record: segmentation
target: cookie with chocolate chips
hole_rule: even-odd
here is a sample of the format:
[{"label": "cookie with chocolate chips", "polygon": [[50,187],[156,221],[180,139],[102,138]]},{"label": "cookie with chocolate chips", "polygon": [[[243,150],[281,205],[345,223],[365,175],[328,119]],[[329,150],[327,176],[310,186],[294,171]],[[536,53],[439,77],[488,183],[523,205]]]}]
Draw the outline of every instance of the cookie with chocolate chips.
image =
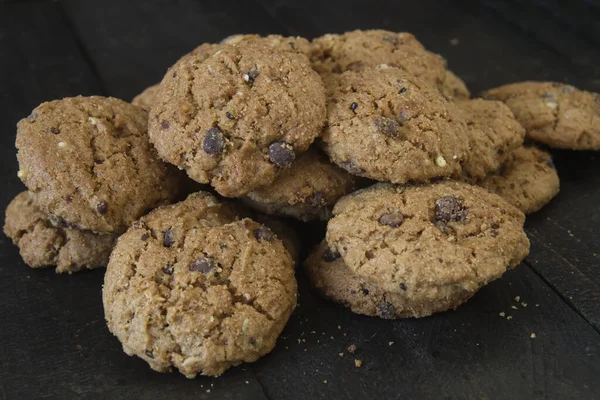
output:
[{"label": "cookie with chocolate chips", "polygon": [[7,207],[4,228],[5,233],[19,249],[21,256],[26,264],[33,268],[56,267],[56,273],[72,273],[87,269],[92,269],[106,266],[111,252],[117,238],[116,234],[99,234],[89,231],[81,230],[71,226],[65,221],[57,217],[42,212],[35,202],[35,197],[29,191],[24,191],[16,196]]},{"label": "cookie with chocolate chips", "polygon": [[524,214],[498,196],[482,188],[460,182],[444,181],[434,184],[415,186],[396,186],[388,184],[378,184],[340,199],[334,208],[333,215],[327,226],[327,242],[333,250],[339,253],[350,270],[366,281],[378,286],[381,290],[391,293],[399,293],[409,297],[419,296],[420,301],[436,301],[442,298],[467,298],[488,282],[498,278],[508,269],[515,267],[529,252],[529,242],[523,230]]},{"label": "cookie with chocolate chips", "polygon": [[163,159],[185,170],[191,178],[201,183],[209,183],[221,194],[228,197],[242,196],[259,187],[272,183],[279,172],[290,166],[298,154],[306,151],[315,138],[319,135],[325,119],[325,97],[323,83],[304,58],[254,41],[243,42],[233,45],[222,45],[221,49],[206,59],[190,55],[183,58],[170,69],[160,85],[157,102],[150,112],[149,129],[150,139]]},{"label": "cookie with chocolate chips", "polygon": [[483,92],[484,98],[502,101],[511,109],[517,119],[527,131],[527,138],[532,140],[541,142],[551,147],[558,148],[581,150],[600,150],[600,94],[580,90],[567,84],[552,82],[520,82],[506,85]]},{"label": "cookie with chocolate chips", "polygon": [[404,284],[401,292],[388,292],[382,289],[377,285],[361,277],[347,267],[339,254],[332,251],[324,240],[305,261],[304,266],[313,287],[323,296],[350,309],[354,313],[388,319],[415,317],[422,317],[455,308],[466,301],[472,296],[473,292],[465,290],[440,290],[436,292],[430,291],[409,290],[408,286]]},{"label": "cookie with chocolate chips", "polygon": [[31,192],[35,193],[37,205],[46,213],[52,213],[79,228],[100,232],[120,232],[149,209],[172,202],[179,190],[181,176],[176,169],[168,166],[161,161],[149,141],[147,133],[147,111],[118,99],[94,96],[69,98],[44,103],[34,109],[31,115],[18,123],[16,142],[20,169],[18,175]]},{"label": "cookie with chocolate chips", "polygon": [[558,194],[560,187],[559,178],[550,154],[532,146],[523,146],[512,153],[510,158],[497,172],[486,177],[479,185],[500,196],[526,214],[530,214],[539,210]]},{"label": "cookie with chocolate chips", "polygon": [[328,96],[328,122],[322,136],[323,146],[332,161],[352,174],[395,183],[404,183],[410,181],[426,181],[434,178],[447,177],[461,172],[461,163],[466,160],[470,145],[469,133],[466,122],[457,106],[424,82],[399,69],[385,66],[329,75],[325,80]]},{"label": "cookie with chocolate chips", "polygon": [[259,211],[269,214],[292,217],[303,221],[307,221],[316,219],[327,220],[330,215],[332,207],[339,198],[355,189],[360,180],[342,169],[330,163],[326,156],[316,148],[312,148],[303,154],[288,168],[279,175],[271,185],[260,188],[249,193],[243,200],[245,204]]},{"label": "cookie with chocolate chips", "polygon": [[166,372],[175,367],[189,379],[199,374],[217,376],[232,366],[254,361],[270,352],[296,304],[297,289],[291,257],[277,238],[264,226],[248,219],[236,221],[228,207],[206,193],[197,193],[181,203],[157,209],[142,218],[120,237],[108,264],[103,290],[104,311],[110,331],[120,339],[125,353],[143,358],[155,371]]}]

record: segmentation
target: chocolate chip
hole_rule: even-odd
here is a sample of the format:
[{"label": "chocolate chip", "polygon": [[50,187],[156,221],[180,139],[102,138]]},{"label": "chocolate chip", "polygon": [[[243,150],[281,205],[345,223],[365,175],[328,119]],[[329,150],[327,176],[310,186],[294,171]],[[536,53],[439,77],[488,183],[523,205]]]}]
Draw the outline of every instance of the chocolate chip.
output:
[{"label": "chocolate chip", "polygon": [[172,275],[174,271],[174,266],[170,264],[169,264],[162,267],[162,272],[167,275]]},{"label": "chocolate chip", "polygon": [[274,238],[273,232],[267,227],[263,226],[259,227],[254,233],[255,236],[257,240],[263,240],[269,242]]},{"label": "chocolate chip", "polygon": [[144,241],[148,240],[149,236],[149,234],[147,233],[145,233],[141,235],[141,240]]},{"label": "chocolate chip", "polygon": [[401,289],[405,291],[407,290],[407,286],[403,283],[399,283],[401,284],[399,285]]},{"label": "chocolate chip", "polygon": [[399,92],[399,94],[403,94],[403,93],[407,92],[407,88],[406,87],[402,87]]},{"label": "chocolate chip", "polygon": [[379,317],[385,319],[393,319],[395,316],[395,307],[390,303],[386,301],[382,301],[376,308],[376,312]]},{"label": "chocolate chip", "polygon": [[50,131],[52,134],[56,134],[55,135],[60,133],[60,130],[58,128],[52,127],[51,129],[50,127]]},{"label": "chocolate chip", "polygon": [[251,337],[248,339],[248,343],[253,346],[256,345],[256,339],[254,337]]},{"label": "chocolate chip", "polygon": [[145,350],[145,355],[149,357],[150,358],[154,358],[154,355],[152,351],[150,350]]},{"label": "chocolate chip", "polygon": [[189,265],[189,270],[202,273],[207,274],[216,268],[217,266],[216,262],[212,258],[204,257],[198,259]]},{"label": "chocolate chip", "polygon": [[389,137],[395,138],[400,135],[400,124],[395,120],[384,117],[378,116],[374,121],[377,131]]},{"label": "chocolate chip", "polygon": [[163,232],[163,246],[169,248],[167,247],[171,247],[175,242],[175,239],[174,234],[171,228],[168,229]]},{"label": "chocolate chip", "polygon": [[323,252],[322,259],[326,262],[332,262],[340,258],[341,256],[339,252],[335,251],[332,251],[329,247]]},{"label": "chocolate chip", "polygon": [[294,150],[292,146],[284,142],[278,141],[280,142],[274,142],[269,146],[268,151],[268,156],[270,161],[277,166],[281,168],[285,167],[289,165],[294,161],[295,157]]},{"label": "chocolate chip", "polygon": [[168,129],[170,126],[170,124],[167,120],[163,120],[161,123],[161,128],[164,129]]},{"label": "chocolate chip", "polygon": [[252,69],[254,70],[251,70],[243,76],[244,82],[245,80],[248,84],[252,85],[256,79],[260,74],[258,70]]},{"label": "chocolate chip", "polygon": [[553,99],[555,97],[554,94],[550,93],[543,93],[541,96],[541,98],[546,99]]},{"label": "chocolate chip", "polygon": [[404,217],[401,213],[397,212],[391,212],[393,213],[385,214],[379,218],[379,222],[380,224],[390,226],[388,227],[396,228],[398,227],[403,223]]},{"label": "chocolate chip", "polygon": [[73,199],[73,198],[71,195],[67,195],[65,198],[65,200],[67,203],[71,203]]},{"label": "chocolate chip", "polygon": [[226,243],[222,243],[219,245],[220,249],[224,249],[228,248],[228,245]]},{"label": "chocolate chip", "polygon": [[358,103],[354,102],[352,103],[351,104],[349,108],[351,111],[355,111],[358,107]]},{"label": "chocolate chip", "polygon": [[344,169],[351,174],[356,175],[360,175],[364,173],[365,172],[361,167],[357,166],[354,160],[350,160],[345,162],[340,163],[340,166]]},{"label": "chocolate chip", "polygon": [[295,50],[296,47],[294,42],[288,42],[288,44],[289,44],[291,48]]},{"label": "chocolate chip", "polygon": [[463,222],[466,218],[468,211],[463,205],[463,201],[461,198],[454,196],[445,196],[435,201],[435,219],[442,222],[446,223],[452,221],[459,222]]},{"label": "chocolate chip", "polygon": [[175,71],[172,73],[172,77],[175,78],[177,77],[177,73]]},{"label": "chocolate chip", "polygon": [[97,205],[97,211],[101,214],[105,214],[108,210],[108,205],[106,201],[100,201]]},{"label": "chocolate chip", "polygon": [[306,202],[309,206],[314,207],[321,207],[325,205],[326,205],[325,198],[324,194],[321,192],[316,192],[312,194],[306,199]]},{"label": "chocolate chip", "polygon": [[397,37],[395,36],[390,35],[386,35],[382,37],[382,40],[392,43],[394,46],[398,45],[399,42]]},{"label": "chocolate chip", "polygon": [[226,112],[226,117],[230,120],[234,120],[235,118],[231,112]]},{"label": "chocolate chip", "polygon": [[362,294],[366,296],[366,295],[370,295],[368,294],[370,293],[368,289],[364,288],[361,288],[361,290]]},{"label": "chocolate chip", "polygon": [[203,143],[203,149],[205,153],[212,155],[217,155],[222,153],[225,145],[225,140],[223,134],[218,128],[214,127],[208,130],[204,138]]}]

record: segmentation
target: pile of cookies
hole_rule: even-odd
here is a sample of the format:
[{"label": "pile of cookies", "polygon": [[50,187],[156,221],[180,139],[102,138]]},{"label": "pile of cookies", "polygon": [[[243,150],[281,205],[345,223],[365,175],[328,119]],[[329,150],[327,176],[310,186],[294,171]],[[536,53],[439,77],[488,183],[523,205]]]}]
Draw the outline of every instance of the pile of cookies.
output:
[{"label": "pile of cookies", "polygon": [[[130,103],[112,98],[78,97],[43,103],[18,124],[16,144],[21,178],[29,190],[18,195],[6,209],[5,233],[19,246],[24,261],[32,267],[56,266],[57,273],[107,266],[102,293],[108,328],[119,338],[126,354],[140,356],[157,372],[175,368],[190,378],[198,374],[218,376],[230,367],[257,359],[271,351],[296,305],[297,290],[294,267],[302,253],[298,236],[280,217],[327,221],[324,239],[302,264],[317,292],[357,313],[388,319],[425,316],[458,307],[483,286],[519,264],[529,251],[529,242],[523,230],[524,214],[539,210],[559,192],[559,180],[549,153],[530,144],[535,141],[554,148],[600,149],[600,97],[565,84],[524,82],[489,90],[473,100],[464,82],[447,68],[443,58],[426,50],[412,34],[374,30],[325,35],[311,41],[298,37],[234,35],[217,44],[202,44],[170,67],[161,83],[146,89]],[[192,190],[186,176],[205,186]]]}]

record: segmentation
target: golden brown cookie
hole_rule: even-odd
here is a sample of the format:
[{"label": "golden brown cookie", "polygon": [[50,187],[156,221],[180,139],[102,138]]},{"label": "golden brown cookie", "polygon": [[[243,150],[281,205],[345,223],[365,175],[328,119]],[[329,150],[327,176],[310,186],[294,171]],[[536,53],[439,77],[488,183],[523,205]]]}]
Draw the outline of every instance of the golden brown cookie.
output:
[{"label": "golden brown cookie", "polygon": [[527,132],[527,138],[544,143],[550,147],[581,150],[600,150],[600,94],[583,91],[569,85],[553,82],[520,82],[506,85],[489,90],[483,94],[484,98],[503,101],[510,108],[519,122],[523,125]]},{"label": "golden brown cookie", "polygon": [[463,293],[458,297],[468,296],[465,292],[473,293],[488,282],[498,278],[508,269],[515,267],[529,252],[529,242],[523,230],[524,214],[498,196],[482,188],[460,182],[444,181],[439,183],[419,186],[396,186],[388,184],[379,184],[341,199],[334,208],[334,216],[329,222],[327,228],[327,242],[332,249],[340,253],[346,265],[359,276],[388,292],[434,300],[443,292],[446,298],[457,293]]},{"label": "golden brown cookie", "polygon": [[300,254],[302,250],[302,243],[298,235],[291,225],[283,220],[282,218],[277,218],[269,215],[257,213],[253,213],[252,218],[255,221],[268,227],[275,234],[277,238],[281,240],[283,245],[290,255],[295,263],[299,261]]},{"label": "golden brown cookie", "polygon": [[33,195],[25,190],[15,197],[7,207],[4,229],[5,234],[19,247],[21,256],[26,264],[33,268],[41,268],[55,266],[57,273],[69,273],[106,266],[117,237],[115,234],[99,234],[71,227],[63,220],[44,213],[37,206]]},{"label": "golden brown cookie", "polygon": [[221,194],[228,197],[242,196],[258,187],[272,183],[277,173],[290,165],[298,154],[304,152],[319,134],[325,118],[325,100],[323,84],[319,77],[301,57],[260,44],[243,42],[237,45],[227,45],[206,60],[191,56],[182,58],[167,74],[160,85],[157,104],[152,108],[149,124],[150,138],[163,159],[186,170],[191,178],[201,183],[209,183]]},{"label": "golden brown cookie", "polygon": [[398,33],[382,30],[356,30],[342,34],[328,34],[312,40],[313,50],[311,61],[314,69],[324,76],[333,73],[340,73],[350,70],[358,70],[383,64],[401,69],[410,75],[414,76],[437,88],[442,86],[445,76],[445,62],[440,56],[426,50],[420,42],[410,33]]},{"label": "golden brown cookie", "polygon": [[143,358],[154,370],[165,372],[174,367],[190,379],[198,374],[218,376],[230,367],[246,362],[253,362],[271,350],[296,304],[297,289],[291,257],[269,228],[247,219],[231,222],[232,218],[213,197],[205,193],[197,193],[181,203],[157,209],[139,220],[119,239],[108,264],[103,291],[104,310],[109,329],[120,339],[125,353]]},{"label": "golden brown cookie", "polygon": [[470,144],[468,130],[460,110],[437,91],[418,79],[399,69],[382,66],[376,68],[330,75],[326,80],[328,95],[328,122],[322,136],[324,147],[332,161],[352,174],[395,183],[404,183],[408,181],[426,181],[433,178],[445,177],[460,173],[462,162],[466,159]]},{"label": "golden brown cookie", "polygon": [[464,81],[450,70],[446,70],[442,84],[440,90],[445,97],[452,100],[468,100],[470,97],[470,93]]},{"label": "golden brown cookie", "polygon": [[331,213],[331,209],[338,199],[356,189],[358,179],[345,171],[330,163],[326,156],[321,153],[318,149],[313,147],[305,153],[299,156],[297,160],[280,174],[271,185],[260,188],[249,193],[243,200],[245,204],[263,213],[291,217],[304,221],[318,219],[327,220]]},{"label": "golden brown cookie", "polygon": [[18,175],[28,188],[35,194],[38,206],[46,213],[52,213],[81,229],[87,229],[99,232],[120,232],[147,210],[172,201],[179,190],[180,176],[176,170],[164,164],[158,157],[147,136],[147,113],[143,109],[117,99],[94,96],[69,98],[44,103],[34,109],[31,115],[19,122],[16,140],[20,169]]},{"label": "golden brown cookie", "polygon": [[471,138],[471,146],[467,158],[462,165],[462,178],[471,181],[477,181],[483,179],[490,173],[499,169],[502,164],[509,158],[510,154],[522,145],[525,132],[508,107],[501,102],[478,99],[459,101],[455,103],[463,112]]},{"label": "golden brown cookie", "polygon": [[495,173],[490,175],[484,180],[479,185],[500,196],[526,214],[530,214],[539,210],[558,194],[560,187],[559,178],[550,154],[535,147],[529,146],[523,146],[512,153],[510,159]]},{"label": "golden brown cookie", "polygon": [[469,299],[475,292],[464,290],[455,290],[454,288],[441,286],[438,291],[412,291],[406,290],[401,293],[387,292],[383,290],[377,285],[362,278],[349,269],[345,264],[339,253],[331,250],[324,240],[305,261],[304,266],[313,287],[323,296],[343,305],[356,313],[388,319],[415,317],[422,317],[455,308]]}]

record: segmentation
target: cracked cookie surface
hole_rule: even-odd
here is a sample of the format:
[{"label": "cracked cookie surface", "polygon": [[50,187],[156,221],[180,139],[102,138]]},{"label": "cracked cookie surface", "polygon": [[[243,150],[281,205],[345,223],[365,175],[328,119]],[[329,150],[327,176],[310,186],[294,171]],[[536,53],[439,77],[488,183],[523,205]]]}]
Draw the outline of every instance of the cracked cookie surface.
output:
[{"label": "cracked cookie surface", "polygon": [[600,150],[600,94],[583,91],[569,85],[553,82],[521,82],[501,86],[482,93],[484,98],[502,101],[511,109],[517,119],[527,131],[527,138],[544,143],[550,147],[580,150]]},{"label": "cracked cookie surface", "polygon": [[228,208],[206,193],[197,193],[181,203],[157,209],[138,221],[120,238],[113,252],[107,269],[103,291],[103,303],[109,330],[119,338],[126,353],[142,358],[155,370],[163,372],[175,367],[189,379],[199,374],[218,376],[230,367],[245,362],[253,362],[271,350],[295,306],[297,291],[291,257],[280,242],[267,227],[246,219],[238,221]]},{"label": "cracked cookie surface", "polygon": [[460,110],[437,91],[421,81],[396,68],[381,67],[373,69],[366,69],[358,72],[350,71],[340,74],[333,74],[325,79],[328,95],[328,122],[322,136],[324,147],[332,161],[352,174],[395,183],[404,183],[408,181],[424,181],[434,178],[445,177],[460,173],[462,163],[466,158],[470,145],[467,127]]},{"label": "cracked cookie surface", "polygon": [[316,219],[327,220],[331,213],[331,208],[339,198],[355,189],[359,179],[349,174],[340,168],[330,163],[326,156],[315,148],[311,148],[300,156],[289,168],[281,172],[272,184],[258,189],[249,193],[243,200],[248,206],[264,213],[292,217],[303,221],[307,221]]},{"label": "cracked cookie surface", "polygon": [[455,103],[462,111],[470,134],[471,146],[467,158],[462,165],[462,178],[471,181],[477,181],[483,179],[490,173],[499,169],[512,153],[522,145],[525,133],[524,128],[517,122],[509,108],[501,102],[478,99],[459,101]]},{"label": "cracked cookie surface", "polygon": [[329,222],[327,228],[327,242],[333,250],[339,252],[347,266],[362,278],[391,293],[417,293],[424,298],[437,298],[441,290],[451,293],[466,291],[474,292],[491,280],[497,279],[508,269],[514,267],[529,253],[529,242],[523,230],[524,214],[498,196],[482,188],[461,182],[445,181],[439,183],[417,186],[396,186],[388,184],[378,184],[340,199],[334,208],[334,216]]},{"label": "cracked cookie surface", "polygon": [[209,183],[222,195],[229,197],[241,196],[260,186],[271,184],[280,169],[288,167],[299,153],[306,151],[314,139],[319,135],[325,119],[325,95],[322,81],[303,58],[262,44],[241,42],[237,45],[226,45],[206,60],[192,56],[186,56],[170,69],[161,83],[157,102],[151,111],[149,126],[150,139],[163,159],[184,169],[191,178],[201,183]]},{"label": "cracked cookie surface", "polygon": [[117,99],[94,96],[69,98],[44,103],[34,109],[31,115],[18,123],[16,142],[20,178],[35,195],[37,204],[44,212],[54,214],[81,229],[87,229],[99,232],[120,232],[147,210],[172,201],[179,189],[180,176],[174,168],[169,167],[159,159],[147,136],[147,113],[143,109]]},{"label": "cracked cookie surface", "polygon": [[530,214],[539,210],[558,194],[560,187],[559,178],[550,154],[533,146],[523,146],[512,153],[510,158],[497,172],[486,177],[479,185],[500,196],[526,214]]},{"label": "cracked cookie surface", "polygon": [[36,204],[34,196],[27,190],[17,195],[7,206],[4,230],[6,234],[20,250],[20,254],[26,264],[33,268],[56,267],[56,273],[70,273],[82,270],[103,267],[108,263],[109,257],[117,238],[116,234],[99,234],[70,227],[65,221],[42,212]]},{"label": "cracked cookie surface", "polygon": [[423,291],[412,291],[406,290],[401,293],[387,292],[371,282],[362,278],[347,267],[340,255],[329,248],[323,240],[320,245],[314,250],[304,263],[304,267],[313,287],[323,296],[343,305],[355,313],[389,319],[415,317],[422,317],[455,308],[469,299],[475,293],[471,291],[452,289],[448,287],[442,287],[437,292]]}]

